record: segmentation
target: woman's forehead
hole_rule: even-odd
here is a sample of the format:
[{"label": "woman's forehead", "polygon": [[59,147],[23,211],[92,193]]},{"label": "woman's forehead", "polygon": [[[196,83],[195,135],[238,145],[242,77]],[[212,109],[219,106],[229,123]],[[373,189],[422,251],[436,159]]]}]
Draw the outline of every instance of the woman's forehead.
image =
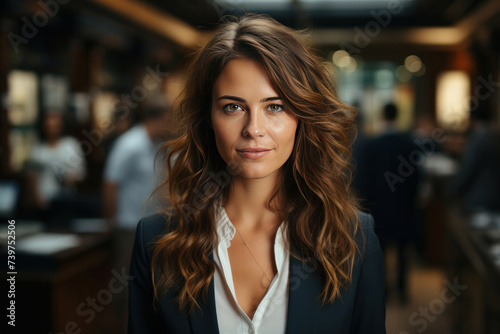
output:
[{"label": "woman's forehead", "polygon": [[257,97],[263,95],[266,97],[271,96],[277,96],[278,94],[264,67],[257,61],[244,58],[239,58],[230,61],[224,68],[214,84],[213,91],[213,97],[217,98],[223,95],[229,95],[243,97]]}]

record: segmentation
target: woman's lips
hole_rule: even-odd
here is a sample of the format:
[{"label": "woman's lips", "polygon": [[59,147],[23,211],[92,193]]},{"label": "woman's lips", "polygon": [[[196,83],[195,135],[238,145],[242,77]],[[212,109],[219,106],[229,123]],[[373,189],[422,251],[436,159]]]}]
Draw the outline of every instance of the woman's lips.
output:
[{"label": "woman's lips", "polygon": [[263,157],[267,155],[271,150],[272,149],[260,148],[250,148],[246,149],[238,149],[237,152],[241,155],[247,158],[254,159],[258,159]]}]

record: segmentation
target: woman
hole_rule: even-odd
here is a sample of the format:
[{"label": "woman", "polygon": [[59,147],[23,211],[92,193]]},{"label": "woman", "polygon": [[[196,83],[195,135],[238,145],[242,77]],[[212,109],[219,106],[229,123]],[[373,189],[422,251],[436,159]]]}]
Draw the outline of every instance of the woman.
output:
[{"label": "woman", "polygon": [[169,178],[156,191],[168,188],[168,199],[173,209],[167,213],[146,218],[139,222],[131,266],[129,333],[385,333],[384,283],[382,257],[375,235],[371,216],[356,213],[356,203],[349,193],[350,174],[348,169],[354,116],[339,100],[321,62],[306,49],[292,31],[266,16],[247,15],[239,19],[223,24],[194,58],[180,107],[179,136],[164,147],[169,152],[166,161]]},{"label": "woman", "polygon": [[76,194],[76,185],[83,180],[86,175],[86,168],[84,155],[79,142],[75,138],[68,136],[63,136],[64,130],[63,116],[61,112],[55,111],[49,111],[44,115],[42,123],[42,141],[34,146],[31,150],[29,162],[29,179],[31,191],[33,195],[34,202],[37,208],[43,211],[47,210],[53,205],[55,200],[62,199],[66,199],[70,196]]}]

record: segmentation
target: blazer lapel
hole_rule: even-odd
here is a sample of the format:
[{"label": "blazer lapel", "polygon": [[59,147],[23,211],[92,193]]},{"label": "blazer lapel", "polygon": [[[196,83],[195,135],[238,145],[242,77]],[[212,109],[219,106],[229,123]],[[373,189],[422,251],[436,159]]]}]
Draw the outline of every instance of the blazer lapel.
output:
[{"label": "blazer lapel", "polygon": [[286,334],[316,333],[317,327],[318,316],[321,305],[319,298],[321,291],[321,282],[314,270],[301,261],[290,255],[289,289],[288,310],[287,315],[286,330]]},{"label": "blazer lapel", "polygon": [[[209,286],[208,294],[206,302],[203,298],[199,298],[198,301],[200,308],[196,308],[195,312],[189,315],[189,318],[193,334],[219,333],[218,324],[215,301],[214,280],[212,279]],[[213,256],[211,252],[208,257],[210,261],[213,261]]]}]

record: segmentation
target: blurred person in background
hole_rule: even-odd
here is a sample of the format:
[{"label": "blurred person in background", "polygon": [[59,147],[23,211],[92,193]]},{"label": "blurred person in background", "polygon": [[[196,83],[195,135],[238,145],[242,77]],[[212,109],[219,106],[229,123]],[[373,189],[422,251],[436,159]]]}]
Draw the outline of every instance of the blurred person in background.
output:
[{"label": "blurred person in background", "polygon": [[487,110],[482,106],[475,111],[471,112],[471,133],[468,144],[462,157],[458,172],[451,187],[451,193],[457,197],[461,197],[463,209],[470,212],[495,212],[500,213],[500,131],[497,126],[490,124],[491,117]]},{"label": "blurred person in background", "polygon": [[395,124],[398,114],[398,109],[394,104],[390,103],[385,106],[383,111],[384,127],[384,132],[370,142],[366,150],[368,165],[366,165],[367,170],[362,172],[367,174],[366,180],[367,198],[366,204],[370,213],[374,216],[376,225],[376,232],[379,237],[383,251],[391,244],[396,246],[398,259],[396,276],[398,297],[401,303],[407,303],[407,247],[415,241],[416,231],[416,203],[417,190],[421,173],[418,166],[411,161],[420,152],[418,147],[413,141],[410,135],[397,131]]},{"label": "blurred person in background", "polygon": [[154,213],[154,209],[151,205],[147,205],[146,200],[154,188],[154,159],[161,143],[167,134],[167,107],[162,105],[148,105],[142,111],[142,121],[129,129],[116,139],[105,162],[103,192],[104,205],[106,217],[110,225],[114,230],[118,240],[123,241],[123,247],[119,247],[121,253],[127,253],[120,256],[123,260],[123,265],[127,266],[130,257],[136,225],[139,219]]},{"label": "blurred person in background", "polygon": [[[166,105],[155,104],[145,106],[141,111],[142,121],[129,129],[115,140],[107,157],[104,170],[103,198],[106,217],[112,229],[114,239],[113,254],[114,261],[113,266],[118,271],[124,270],[128,272],[129,265],[134,239],[136,225],[140,218],[153,214],[155,210],[154,206],[145,202],[154,188],[154,159],[162,140],[166,138],[168,132],[167,113],[168,109]],[[127,299],[125,292],[120,294],[113,300],[120,326],[120,332],[125,332]]]},{"label": "blurred person in background", "polygon": [[32,148],[28,162],[29,183],[34,202],[41,215],[41,220],[49,220],[50,210],[56,200],[70,197],[76,195],[76,187],[77,183],[83,180],[86,175],[86,166],[83,152],[79,142],[75,138],[68,136],[63,136],[64,127],[62,114],[57,111],[50,111],[43,116],[42,125],[42,141]]},{"label": "blurred person in background", "polygon": [[130,273],[135,279],[130,281],[129,334],[156,333],[291,333],[324,332],[385,334],[385,315],[383,259],[370,215],[358,212],[356,199],[350,194],[350,149],[355,129],[353,112],[339,100],[324,63],[309,51],[295,32],[267,16],[246,15],[241,18],[229,18],[197,53],[189,70],[187,83],[180,102],[178,137],[164,146],[168,176],[157,190],[168,199],[161,213],[141,220],[138,225]]}]

